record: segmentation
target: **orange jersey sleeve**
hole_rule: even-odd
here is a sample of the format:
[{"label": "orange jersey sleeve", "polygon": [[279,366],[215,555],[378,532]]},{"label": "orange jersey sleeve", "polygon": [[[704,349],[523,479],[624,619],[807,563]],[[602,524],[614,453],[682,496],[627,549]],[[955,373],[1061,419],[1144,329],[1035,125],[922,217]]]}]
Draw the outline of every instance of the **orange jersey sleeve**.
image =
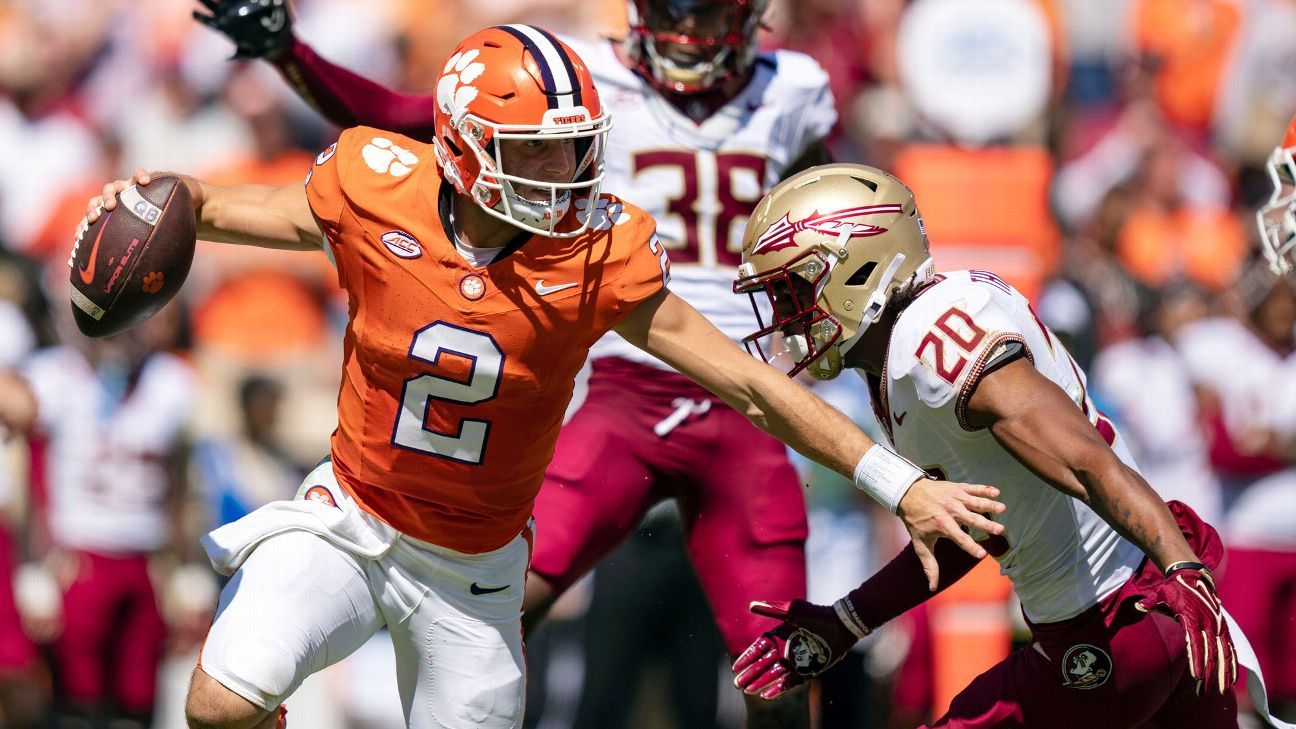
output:
[{"label": "orange jersey sleeve", "polygon": [[647,212],[612,195],[603,195],[598,202],[599,209],[591,223],[593,230],[605,225],[609,229],[611,246],[619,268],[606,293],[615,298],[614,318],[607,323],[607,328],[613,327],[640,304],[663,290],[669,284],[670,262],[666,249],[656,236],[656,222]]},{"label": "orange jersey sleeve", "polygon": [[355,127],[343,131],[336,142],[325,149],[318,155],[307,179],[306,189],[309,206],[326,237],[326,251],[337,268],[340,284],[348,289],[348,270],[359,266],[371,251],[365,246],[367,232],[362,224],[364,215],[356,212],[394,204],[394,200],[409,196],[411,188],[418,189],[419,185],[411,173],[434,163],[431,159],[422,159],[413,151],[422,145],[400,135],[369,127]]}]

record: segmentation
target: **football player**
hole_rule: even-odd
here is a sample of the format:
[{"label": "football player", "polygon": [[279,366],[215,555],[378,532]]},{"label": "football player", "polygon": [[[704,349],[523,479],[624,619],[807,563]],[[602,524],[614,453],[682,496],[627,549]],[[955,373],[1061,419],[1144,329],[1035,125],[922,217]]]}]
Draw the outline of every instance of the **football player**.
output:
[{"label": "football player", "polygon": [[1274,189],[1270,198],[1257,213],[1257,221],[1261,236],[1263,253],[1275,275],[1284,275],[1296,268],[1296,157],[1296,117],[1292,118],[1281,144],[1275,148],[1267,162],[1266,168]]},{"label": "football player", "polygon": [[[628,537],[650,507],[664,499],[677,498],[684,517],[687,547],[731,658],[773,623],[745,608],[759,594],[803,598],[806,589],[804,543],[807,530],[803,493],[783,446],[711,394],[613,332],[592,348],[588,396],[563,430],[535,508],[540,528],[527,584],[525,624],[535,625],[559,595]],[[587,61],[617,125],[608,138],[606,189],[625,197],[658,220],[658,234],[673,260],[671,292],[688,302],[736,342],[745,332],[750,316],[745,302],[730,293],[744,223],[761,195],[789,173],[828,160],[823,141],[837,120],[826,73],[808,56],[790,51],[759,53],[757,33],[769,0],[628,0],[629,31],[624,39],[591,44],[564,39]],[[392,92],[325,61],[291,34],[291,18],[282,2],[203,0],[211,14],[197,17],[235,40],[238,57],[270,59],[301,96],[338,125],[368,124],[427,140],[434,136],[435,98]],[[787,724],[767,715],[782,711],[809,720],[804,708],[747,701],[753,727]]]},{"label": "football player", "polygon": [[[170,322],[170,312],[119,336],[42,349],[30,356],[21,369],[21,380],[8,383],[26,390],[27,407],[20,417],[0,413],[0,421],[29,436],[39,453],[41,485],[48,496],[35,519],[47,525],[50,545],[42,545],[42,564],[25,567],[22,584],[30,588],[47,587],[54,598],[33,632],[53,643],[52,666],[59,678],[53,725],[61,727],[94,726],[100,722],[124,729],[145,729],[152,725],[160,667],[169,635],[154,582],[158,566],[155,555],[180,556],[186,540],[176,517],[185,488],[180,466],[186,454],[185,436],[197,387],[188,364],[157,346]],[[7,388],[6,399],[17,393]]]},{"label": "football player", "polygon": [[[999,530],[983,513],[999,513],[995,488],[927,480],[916,467],[868,440],[848,419],[778,372],[747,356],[667,286],[669,262],[650,215],[601,191],[609,117],[585,62],[570,48],[539,27],[507,24],[477,32],[458,45],[437,83],[433,143],[369,127],[350,128],[317,158],[304,187],[218,186],[187,178],[202,239],[301,250],[324,249],[350,299],[337,427],[329,458],[307,477],[295,501],[275,502],[204,538],[215,567],[232,574],[196,669],[187,705],[191,726],[270,727],[285,720],[279,706],[306,676],[348,655],[385,623],[396,646],[399,686],[409,727],[514,727],[521,720],[524,672],[520,616],[531,534],[530,519],[578,372],[594,342],[610,329],[699,383],[771,434],[845,475],[907,518],[928,544],[946,535],[973,553],[984,553],[959,527]],[[128,192],[132,181],[116,181],[88,204],[89,222]],[[138,170],[132,183],[147,184],[151,175]]]},{"label": "football player", "polygon": [[[809,170],[781,183],[758,207],[747,229],[736,292],[749,294],[773,313],[745,342],[766,359],[826,380],[854,368],[869,386],[877,413],[898,453],[941,477],[985,479],[1000,484],[1008,510],[996,519],[1006,528],[1001,536],[977,535],[1013,583],[1034,640],[970,683],[954,700],[936,727],[1236,727],[1237,654],[1253,660],[1250,648],[1222,609],[1211,574],[1224,554],[1217,532],[1181,502],[1164,503],[1141,477],[1118,433],[1088,394],[1085,376],[1055,336],[1038,320],[1027,300],[991,272],[971,270],[935,274],[913,193],[900,181],[875,168],[834,164]],[[770,699],[822,672],[865,635],[932,596],[917,560],[907,548],[893,561],[834,605],[757,601],[751,609],[784,622],[753,643],[733,666],[740,689]],[[937,545],[942,590],[970,570],[976,562],[960,551]]]}]

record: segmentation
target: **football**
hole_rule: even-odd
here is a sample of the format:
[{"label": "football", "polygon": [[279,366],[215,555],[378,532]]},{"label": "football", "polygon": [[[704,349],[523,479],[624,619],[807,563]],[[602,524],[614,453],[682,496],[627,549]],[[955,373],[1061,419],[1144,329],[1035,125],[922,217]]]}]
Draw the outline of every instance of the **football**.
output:
[{"label": "football", "polygon": [[134,185],[119,193],[116,208],[103,213],[94,223],[79,229],[69,261],[72,311],[80,331],[87,336],[102,337],[117,334],[151,317],[175,296],[190,270],[196,243],[196,221],[191,196],[185,184],[175,176],[158,176],[144,186]]}]

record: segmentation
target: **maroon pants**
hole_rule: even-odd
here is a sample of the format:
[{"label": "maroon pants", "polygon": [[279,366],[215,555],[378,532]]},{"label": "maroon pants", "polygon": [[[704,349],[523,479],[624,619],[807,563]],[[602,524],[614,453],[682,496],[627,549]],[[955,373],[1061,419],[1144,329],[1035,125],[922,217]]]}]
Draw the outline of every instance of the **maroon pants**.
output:
[{"label": "maroon pants", "polygon": [[[1032,625],[1033,643],[1017,651],[980,676],[955,697],[947,714],[930,726],[945,729],[987,729],[992,728],[1105,729],[1237,729],[1237,706],[1235,694],[1195,696],[1195,681],[1189,676],[1184,633],[1177,621],[1162,613],[1143,614],[1134,608],[1135,599],[1147,594],[1146,587],[1164,579],[1155,565],[1146,559],[1124,587],[1077,617],[1057,623]],[[1170,506],[1196,554],[1211,567],[1217,566],[1224,553],[1216,532],[1184,504],[1170,501]]]},{"label": "maroon pants", "polygon": [[[808,529],[802,488],[782,443],[760,431],[744,417],[678,374],[614,359],[595,360],[586,401],[561,431],[554,456],[535,505],[536,536],[532,570],[563,591],[628,537],[652,505],[669,498],[677,499],[684,520],[688,552],[714,612],[727,649],[736,656],[758,635],[778,622],[751,614],[747,607],[752,599],[787,600],[805,597],[806,584],[804,544]],[[653,427],[672,414],[678,397],[712,401],[708,412],[689,416],[663,437],[656,434]]]},{"label": "maroon pants", "polygon": [[36,647],[23,630],[15,603],[13,590],[14,553],[12,536],[7,527],[0,526],[0,678],[26,668],[33,663],[37,655]]},{"label": "maroon pants", "polygon": [[80,552],[78,576],[64,595],[64,628],[55,645],[57,670],[67,700],[80,705],[114,705],[133,714],[151,712],[155,700],[157,675],[166,637],[165,624],[158,608],[148,570],[148,558],[143,555],[116,557]]}]

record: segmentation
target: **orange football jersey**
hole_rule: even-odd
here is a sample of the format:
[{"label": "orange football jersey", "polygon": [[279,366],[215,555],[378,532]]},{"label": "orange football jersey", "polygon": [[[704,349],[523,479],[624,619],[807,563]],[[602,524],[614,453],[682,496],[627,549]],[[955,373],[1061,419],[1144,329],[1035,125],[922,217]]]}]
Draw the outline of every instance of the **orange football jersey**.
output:
[{"label": "orange football jersey", "polygon": [[[588,231],[567,240],[534,236],[509,256],[478,268],[465,261],[447,237],[438,211],[441,182],[431,145],[372,128],[351,128],[317,158],[306,185],[309,203],[324,232],[349,304],[337,429],[332,436],[331,455],[341,483],[364,508],[410,536],[472,554],[501,547],[525,528],[578,374],[590,346],[638,305],[663,289],[669,262],[654,235],[655,222],[640,210],[607,195],[598,199]],[[572,209],[569,220],[592,211]]]}]

